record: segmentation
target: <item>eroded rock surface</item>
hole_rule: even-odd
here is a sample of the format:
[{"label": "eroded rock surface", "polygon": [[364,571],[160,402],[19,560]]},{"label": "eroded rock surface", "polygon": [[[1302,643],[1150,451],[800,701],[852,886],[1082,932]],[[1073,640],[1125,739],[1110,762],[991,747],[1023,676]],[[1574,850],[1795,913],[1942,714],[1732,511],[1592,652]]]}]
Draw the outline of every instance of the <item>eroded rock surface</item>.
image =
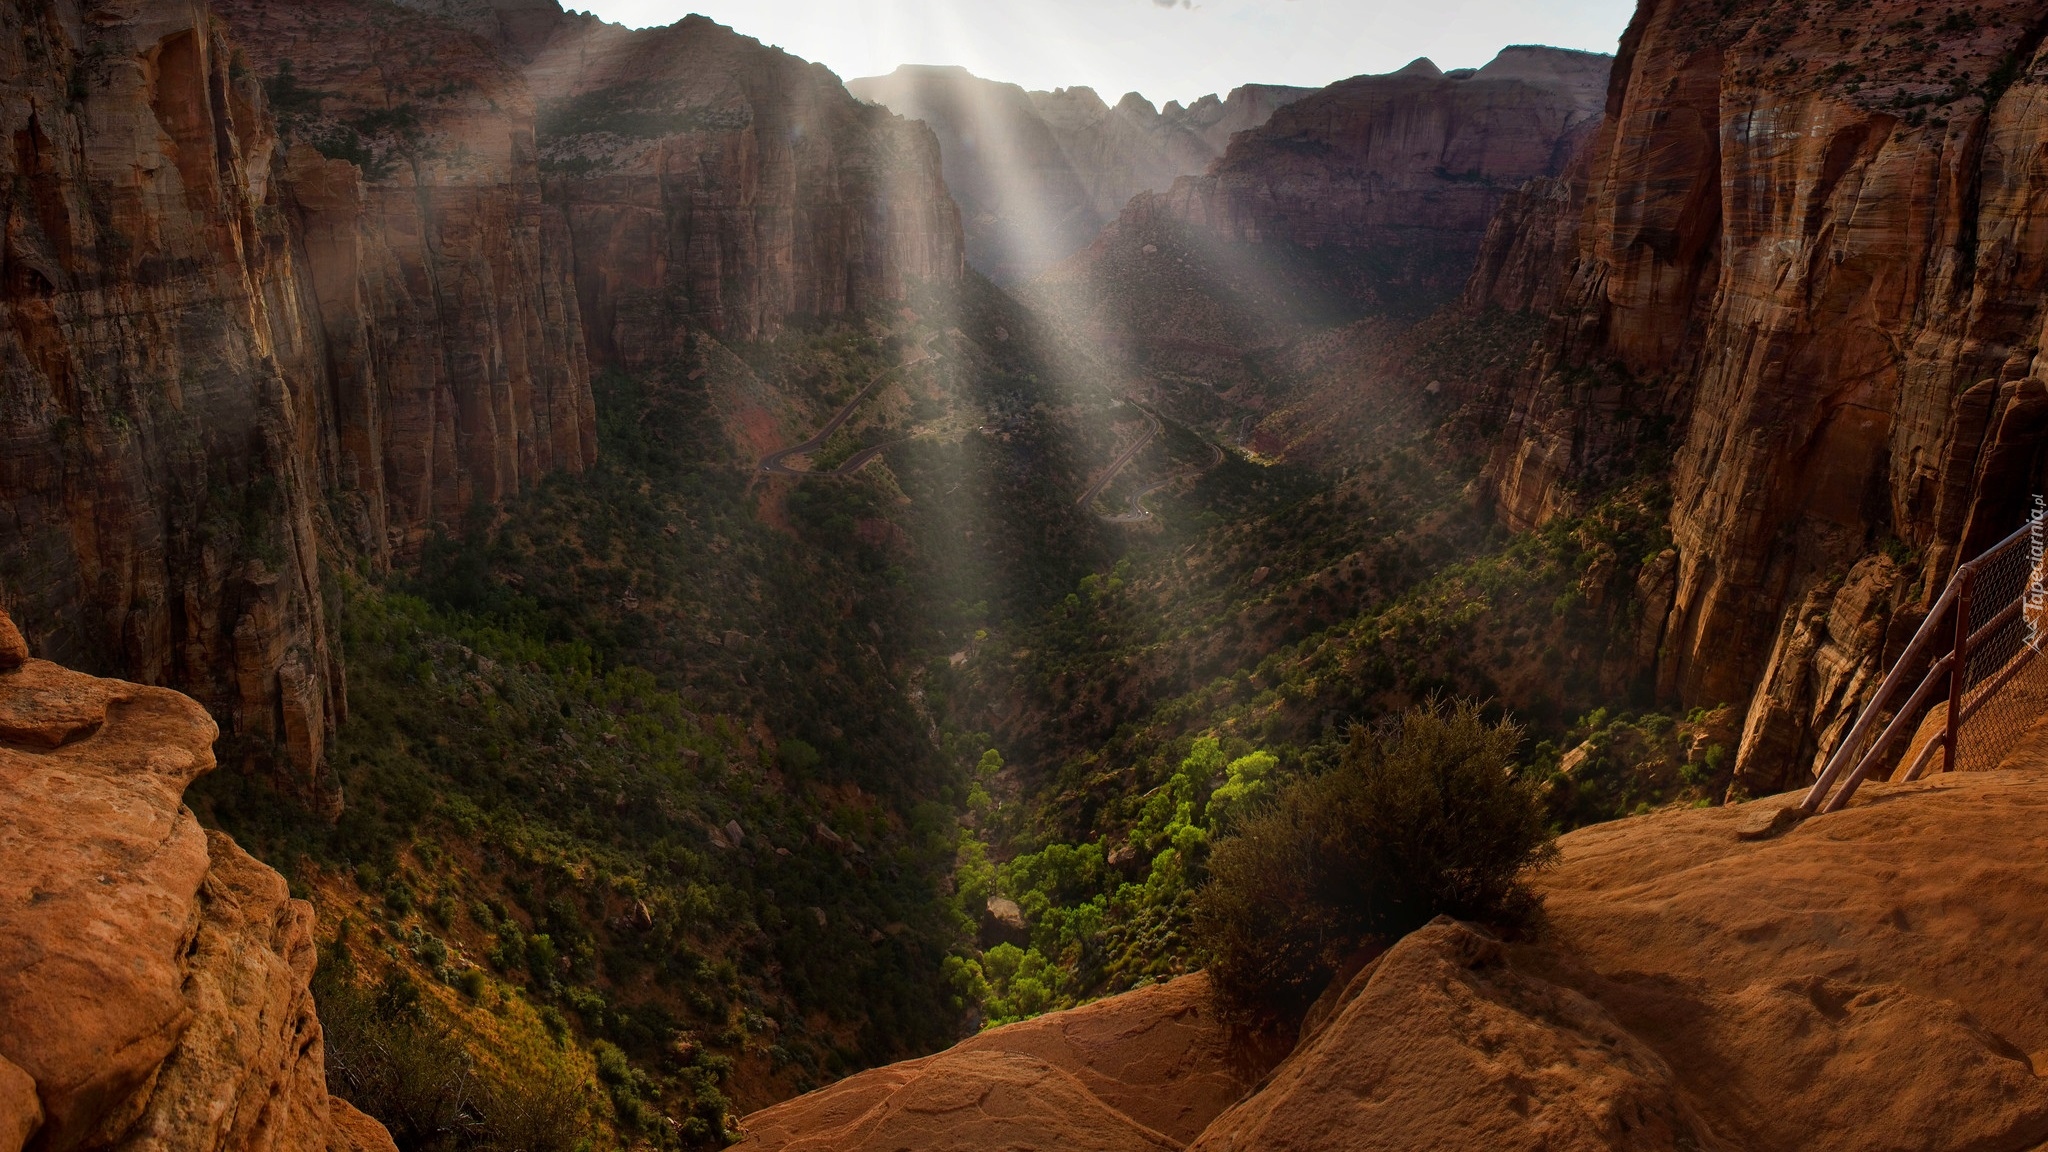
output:
[{"label": "eroded rock surface", "polygon": [[[169,690],[95,678],[33,659],[0,673],[0,787],[0,1050],[0,1149],[319,1149],[334,1133],[310,982],[314,964],[313,909],[290,896],[282,876],[247,856],[225,834],[204,832],[180,798],[188,783],[214,766],[215,723],[195,701]],[[355,1115],[348,1147],[375,1148],[380,1127]]]},{"label": "eroded rock surface", "polygon": [[1206,977],[1197,974],[1086,1006],[987,1031],[939,1055],[863,1072],[824,1089],[751,1115],[745,1122],[748,1148],[800,1150],[847,1149],[1059,1149],[1085,1152],[1182,1148],[1264,1072],[1276,1054],[1233,1048],[1210,1000]]},{"label": "eroded rock surface", "polygon": [[[2048,994],[2048,923],[2036,913],[2048,894],[2048,771],[2033,769],[1959,773],[1912,785],[1869,784],[1852,807],[1759,841],[1737,832],[1790,797],[1719,809],[1669,811],[1579,830],[1562,838],[1562,862],[1539,879],[1545,914],[1524,937],[1508,941],[1445,918],[1399,940],[1331,993],[1293,1051],[1247,1093],[1252,1074],[1171,1075],[1174,1068],[1230,1066],[1167,1031],[1148,1045],[1077,1046],[1113,1057],[1071,1055],[1074,1034],[1143,1035],[1146,1018],[1166,1015],[1195,977],[985,1034],[931,1058],[875,1070],[748,1118],[754,1148],[968,1149],[1002,1132],[991,1116],[1030,1117],[1013,1147],[1145,1148],[1146,1133],[1205,1152],[1517,1149],[1696,1149],[1702,1152],[1915,1149],[2031,1151],[2048,1139]],[[1073,1095],[1076,1086],[1136,1122],[1167,1099],[1176,1113],[1135,1128],[1101,1128]],[[1045,1127],[1053,1114],[1077,1118],[1069,1129]]]}]

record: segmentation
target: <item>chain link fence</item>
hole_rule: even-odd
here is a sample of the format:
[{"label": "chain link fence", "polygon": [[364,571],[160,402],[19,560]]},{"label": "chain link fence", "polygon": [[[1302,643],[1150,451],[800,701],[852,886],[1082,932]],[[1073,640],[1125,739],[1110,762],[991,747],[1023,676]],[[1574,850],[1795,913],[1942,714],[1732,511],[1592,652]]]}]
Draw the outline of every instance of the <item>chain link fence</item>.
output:
[{"label": "chain link fence", "polygon": [[[1809,813],[1834,811],[1846,805],[1861,781],[1874,775],[1913,780],[1928,771],[1995,769],[2031,755],[2048,763],[2048,660],[2037,659],[2048,638],[2048,571],[2044,571],[2044,550],[2048,550],[2048,522],[2037,507],[2034,518],[1993,547],[1959,567],[1908,646],[1830,760],[1800,806]],[[2027,736],[2040,726],[2041,747]],[[1924,667],[1927,672],[1915,683],[1911,674]]]}]

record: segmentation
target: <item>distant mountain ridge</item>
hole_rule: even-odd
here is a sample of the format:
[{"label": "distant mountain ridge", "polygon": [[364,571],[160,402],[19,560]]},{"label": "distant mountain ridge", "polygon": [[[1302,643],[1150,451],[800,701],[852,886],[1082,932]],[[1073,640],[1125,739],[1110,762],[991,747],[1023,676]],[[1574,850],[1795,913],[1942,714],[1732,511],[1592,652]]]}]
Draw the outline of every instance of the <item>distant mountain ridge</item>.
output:
[{"label": "distant mountain ridge", "polygon": [[1243,85],[1222,99],[1212,94],[1184,107],[1175,100],[1162,109],[1134,91],[1110,106],[1091,88],[1078,86],[1046,92],[982,78],[956,66],[904,65],[889,75],[852,79],[845,85],[856,97],[930,126],[940,139],[944,177],[962,211],[968,262],[1001,284],[1024,281],[1086,246],[1134,194],[1168,189],[1179,177],[1201,173],[1224,152],[1233,134],[1262,125],[1275,111],[1315,90],[1277,85]]}]

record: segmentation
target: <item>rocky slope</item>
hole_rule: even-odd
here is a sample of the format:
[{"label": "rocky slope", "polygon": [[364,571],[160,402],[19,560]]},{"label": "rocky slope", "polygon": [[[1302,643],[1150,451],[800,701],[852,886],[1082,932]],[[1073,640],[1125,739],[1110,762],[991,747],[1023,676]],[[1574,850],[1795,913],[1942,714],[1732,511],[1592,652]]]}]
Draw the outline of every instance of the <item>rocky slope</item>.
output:
[{"label": "rocky slope", "polygon": [[50,654],[78,667],[187,689],[223,723],[233,760],[278,767],[289,787],[329,814],[342,803],[324,756],[344,699],[319,576],[323,547],[383,566],[414,556],[426,537],[554,472],[588,467],[597,451],[590,377],[595,364],[648,364],[675,355],[691,326],[739,339],[773,333],[789,316],[842,314],[960,274],[960,235],[929,132],[854,102],[827,73],[701,20],[639,33],[568,15],[546,0],[391,5],[360,0],[227,1],[87,9],[68,1],[2,13],[11,86],[0,99],[9,139],[0,167],[12,184],[0,302],[0,595]]},{"label": "rocky slope", "polygon": [[1809,773],[1952,566],[2019,523],[2026,493],[2039,490],[2039,366],[2045,315],[2038,289],[2047,262],[2030,158],[2040,147],[2042,9],[2031,3],[1815,10],[1795,3],[1643,3],[1624,39],[1604,122],[1567,179],[1526,187],[1498,222],[1467,300],[1546,312],[1551,326],[1525,373],[1482,405],[1503,426],[1484,484],[1507,524],[1523,528],[1562,513],[1612,479],[1618,460],[1669,430],[1676,569],[1646,592],[1646,641],[1660,693],[1684,704],[1747,703],[1738,780],[1753,793],[1784,787]]},{"label": "rocky slope", "polygon": [[0,613],[0,809],[10,814],[0,829],[0,1149],[327,1149],[362,1152],[394,1148],[385,1130],[326,1093],[319,1023],[308,988],[314,965],[312,906],[290,897],[283,879],[217,832],[205,832],[179,799],[188,783],[214,766],[215,723],[193,700],[168,690],[93,678],[32,658],[8,618]]},{"label": "rocky slope", "polygon": [[[1028,1048],[1046,1068],[989,1056],[1028,1047],[1006,1037],[1023,1027],[1056,1034],[1117,1020],[1120,1036],[1145,1037],[1188,1018],[1185,997],[1201,995],[1193,977],[981,1036],[934,1058],[879,1070],[748,1118],[749,1147],[1027,1147],[968,1138],[986,1113],[1071,1117],[1060,1147],[1240,1149],[1690,1148],[1705,1149],[2033,1149],[2048,1137],[2048,1088],[2035,1072],[2048,1045],[2048,1001],[2041,996],[2043,924],[2030,910],[2048,893],[2037,830],[2048,790],[2038,770],[1954,774],[1926,784],[1874,786],[1852,808],[1764,842],[1740,838],[1757,807],[1676,810],[1581,830],[1562,838],[1563,861],[1539,882],[1545,914],[1532,933],[1507,943],[1475,927],[1443,919],[1399,941],[1319,1001],[1291,1054],[1244,1095],[1250,1076],[1187,1076],[1214,1059],[1204,1045],[1101,1050],[1127,1059],[1076,1060],[1067,1050]],[[1182,1126],[1084,1127],[1095,1102],[1132,1097],[1178,1105]],[[942,1093],[929,1077],[942,1066],[953,1074]]]},{"label": "rocky slope", "polygon": [[1166,190],[1179,177],[1205,171],[1234,133],[1258,126],[1278,108],[1311,90],[1272,85],[1249,85],[1233,90],[1225,101],[1211,95],[1185,108],[1174,101],[1161,110],[1137,93],[1126,94],[1113,108],[1087,87],[1028,92],[1018,85],[982,79],[959,67],[905,65],[889,75],[854,79],[845,85],[855,96],[929,125],[941,141],[945,179],[964,216],[968,261],[1000,284],[1026,280],[1084,247],[1138,192]]}]

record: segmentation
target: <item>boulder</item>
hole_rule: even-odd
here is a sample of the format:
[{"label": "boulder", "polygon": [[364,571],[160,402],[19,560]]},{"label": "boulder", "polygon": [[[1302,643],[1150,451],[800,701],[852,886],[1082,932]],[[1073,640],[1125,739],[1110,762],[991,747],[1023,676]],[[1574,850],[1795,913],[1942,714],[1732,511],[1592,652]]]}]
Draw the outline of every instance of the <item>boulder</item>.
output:
[{"label": "boulder", "polygon": [[333,1111],[326,1091],[320,1029],[309,987],[315,961],[311,905],[291,898],[283,878],[245,853],[224,833],[204,831],[181,798],[187,784],[214,765],[215,722],[195,701],[172,691],[87,676],[31,659],[0,682],[0,883],[0,1149],[249,1150],[316,1148],[328,1144]]}]

